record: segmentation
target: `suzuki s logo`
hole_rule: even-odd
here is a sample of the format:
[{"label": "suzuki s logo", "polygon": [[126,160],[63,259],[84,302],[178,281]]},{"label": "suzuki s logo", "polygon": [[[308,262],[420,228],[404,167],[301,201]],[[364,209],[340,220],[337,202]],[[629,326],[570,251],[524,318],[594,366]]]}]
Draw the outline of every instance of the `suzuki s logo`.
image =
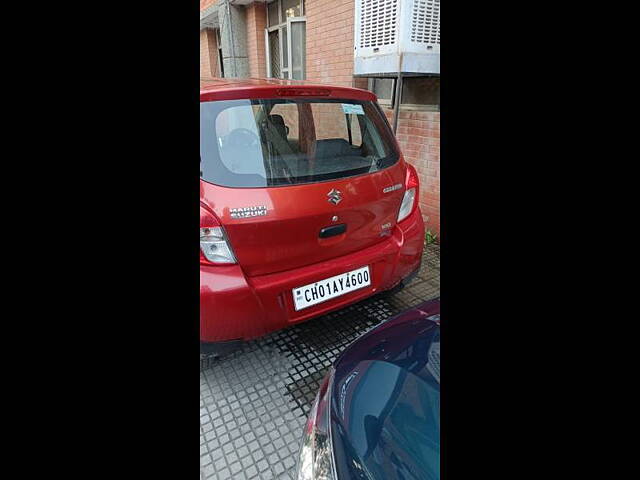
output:
[{"label": "suzuki s logo", "polygon": [[341,201],[342,200],[342,196],[341,192],[335,189],[333,189],[327,194],[328,200],[328,201],[334,205],[338,205]]}]

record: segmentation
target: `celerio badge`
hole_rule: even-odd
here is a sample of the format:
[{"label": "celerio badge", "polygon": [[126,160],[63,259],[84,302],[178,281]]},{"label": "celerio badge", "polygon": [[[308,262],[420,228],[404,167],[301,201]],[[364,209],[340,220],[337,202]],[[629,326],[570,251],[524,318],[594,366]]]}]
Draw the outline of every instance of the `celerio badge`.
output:
[{"label": "celerio badge", "polygon": [[383,193],[388,193],[397,190],[401,189],[403,185],[401,184],[395,184],[397,185],[390,186],[383,189]]}]

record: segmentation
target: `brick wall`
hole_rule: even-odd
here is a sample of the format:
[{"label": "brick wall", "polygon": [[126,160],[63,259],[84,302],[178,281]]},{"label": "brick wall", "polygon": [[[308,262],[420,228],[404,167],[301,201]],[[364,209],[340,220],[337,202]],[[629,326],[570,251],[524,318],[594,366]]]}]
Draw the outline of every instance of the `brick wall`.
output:
[{"label": "brick wall", "polygon": [[306,0],[305,8],[307,23],[306,27],[307,67],[307,80],[344,86],[353,86],[354,82],[353,71],[354,19],[355,8],[353,0]]},{"label": "brick wall", "polygon": [[267,73],[266,68],[265,38],[266,18],[266,3],[260,3],[256,2],[246,7],[247,37],[247,50],[248,54],[250,77],[266,77]]},{"label": "brick wall", "polygon": [[216,38],[213,30],[208,29],[200,31],[200,78],[209,78],[219,76],[218,69],[218,54]]},{"label": "brick wall", "polygon": [[[440,233],[440,112],[434,112],[401,110],[398,125],[397,137],[406,161],[415,166],[420,180],[420,193],[419,204],[425,223],[426,229],[438,234]],[[385,109],[389,122],[393,122],[393,110]]]}]

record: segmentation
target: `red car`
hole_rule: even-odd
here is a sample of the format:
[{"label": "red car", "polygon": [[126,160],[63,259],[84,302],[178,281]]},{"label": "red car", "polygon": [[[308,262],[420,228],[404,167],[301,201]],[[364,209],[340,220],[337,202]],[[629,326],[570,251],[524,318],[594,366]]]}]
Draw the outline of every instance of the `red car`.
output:
[{"label": "red car", "polygon": [[415,169],[405,161],[385,116],[371,91],[281,80],[238,80],[220,79],[200,82],[200,327],[201,353],[222,354],[242,342],[344,307],[375,294],[402,286],[420,267],[425,231],[418,205],[419,180]]}]

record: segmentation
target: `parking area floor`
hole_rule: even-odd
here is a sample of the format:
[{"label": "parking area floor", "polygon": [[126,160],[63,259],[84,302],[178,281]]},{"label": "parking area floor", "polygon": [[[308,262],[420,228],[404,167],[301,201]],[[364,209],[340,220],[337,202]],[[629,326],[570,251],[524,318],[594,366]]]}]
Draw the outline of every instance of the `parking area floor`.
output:
[{"label": "parking area floor", "polygon": [[390,297],[376,296],[346,308],[272,334],[246,344],[243,349],[224,359],[201,362],[200,383],[200,469],[202,479],[293,479],[301,437],[308,413],[320,383],[328,368],[340,352],[355,339],[384,320],[421,302],[440,296],[439,245],[430,245],[425,248],[421,271],[403,290]]}]

